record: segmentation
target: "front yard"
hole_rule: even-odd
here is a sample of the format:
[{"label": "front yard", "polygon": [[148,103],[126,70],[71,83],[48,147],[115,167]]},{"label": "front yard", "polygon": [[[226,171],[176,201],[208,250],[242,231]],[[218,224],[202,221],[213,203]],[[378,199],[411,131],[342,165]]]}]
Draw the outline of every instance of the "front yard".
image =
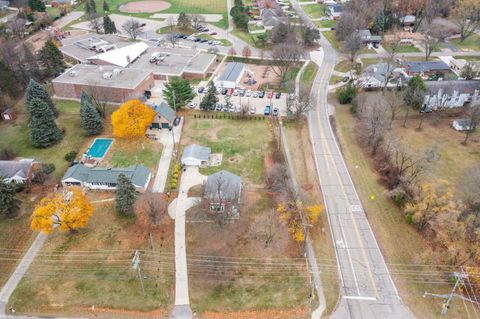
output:
[{"label": "front yard", "polygon": [[460,39],[455,39],[451,41],[453,44],[465,51],[476,51],[480,50],[480,36],[476,34],[474,34],[469,37],[462,43],[461,41],[460,43]]},{"label": "front yard", "polygon": [[309,4],[307,5],[302,5],[301,7],[306,14],[311,18],[313,19],[325,17],[326,15],[327,10],[327,6],[322,4]]}]

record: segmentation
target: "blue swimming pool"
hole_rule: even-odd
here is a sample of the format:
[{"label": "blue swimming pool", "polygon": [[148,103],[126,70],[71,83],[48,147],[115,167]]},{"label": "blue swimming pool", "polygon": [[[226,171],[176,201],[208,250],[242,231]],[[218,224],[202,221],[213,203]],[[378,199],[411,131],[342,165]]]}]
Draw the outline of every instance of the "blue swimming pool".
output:
[{"label": "blue swimming pool", "polygon": [[108,150],[114,139],[96,138],[88,150],[86,154],[87,157],[94,158],[103,158]]}]

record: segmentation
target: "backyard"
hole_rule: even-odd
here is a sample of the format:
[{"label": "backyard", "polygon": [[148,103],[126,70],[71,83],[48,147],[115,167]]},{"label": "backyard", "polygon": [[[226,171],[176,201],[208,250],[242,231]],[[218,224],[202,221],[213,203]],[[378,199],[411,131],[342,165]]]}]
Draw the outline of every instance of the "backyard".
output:
[{"label": "backyard", "polygon": [[[431,318],[439,316],[441,309],[436,299],[428,299],[419,298],[426,291],[432,288],[432,284],[425,283],[420,280],[410,280],[394,273],[404,271],[404,265],[419,265],[431,263],[422,259],[422,254],[432,248],[426,240],[412,226],[408,224],[400,211],[386,195],[386,189],[378,183],[379,176],[374,169],[370,155],[359,146],[356,134],[355,119],[350,113],[348,105],[339,105],[337,95],[331,95],[329,102],[336,105],[336,132],[349,169],[375,234],[403,299],[418,318]],[[452,118],[443,119],[435,127],[427,119],[421,132],[415,130],[419,120],[418,115],[412,114],[406,129],[402,127],[402,115],[400,114],[394,124],[391,134],[397,136],[399,140],[411,146],[415,152],[424,151],[426,146],[431,146],[433,140],[438,146],[439,159],[433,165],[429,166],[429,171],[424,178],[429,179],[433,177],[446,179],[456,186],[462,173],[471,165],[478,163],[480,156],[480,147],[478,141],[478,136],[466,147],[460,144],[464,135],[455,131],[450,127]],[[465,318],[461,301],[455,300],[448,313],[453,318]],[[451,286],[438,283],[433,288],[441,293],[449,291]],[[386,100],[377,98],[380,93],[373,93],[369,95],[369,101]],[[402,249],[398,249],[398,243],[402,243]],[[462,165],[455,165],[461,161]]]},{"label": "backyard", "polygon": [[314,3],[315,4],[302,5],[301,7],[305,13],[313,19],[321,18],[326,16],[327,7],[326,5]]}]

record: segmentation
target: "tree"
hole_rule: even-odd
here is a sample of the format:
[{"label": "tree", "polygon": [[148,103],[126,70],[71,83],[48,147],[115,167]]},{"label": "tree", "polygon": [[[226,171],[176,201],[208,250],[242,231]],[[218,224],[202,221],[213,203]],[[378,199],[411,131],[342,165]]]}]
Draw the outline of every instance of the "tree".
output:
[{"label": "tree", "polygon": [[[108,15],[104,15],[103,18],[103,29],[105,34],[112,34],[117,33],[116,25],[115,25],[114,21],[112,21]],[[105,1],[104,3],[106,3]]]},{"label": "tree", "polygon": [[320,37],[320,32],[317,28],[305,27],[301,29],[302,33],[302,39],[304,46],[311,46],[315,44],[317,40],[319,40],[321,36]]},{"label": "tree", "polygon": [[134,205],[136,200],[137,194],[135,187],[132,183],[130,179],[128,179],[123,173],[118,175],[117,186],[115,193],[116,196],[115,205],[117,213],[124,215],[134,214]]},{"label": "tree", "polygon": [[[403,127],[406,127],[406,123],[408,116],[410,108],[420,111],[423,105],[425,93],[428,90],[423,80],[420,76],[416,75],[416,76],[412,77],[404,91],[403,99],[405,103],[406,107],[406,112]],[[421,121],[420,124],[421,126]]]},{"label": "tree", "polygon": [[378,103],[374,103],[368,110],[366,116],[362,119],[362,123],[365,129],[365,139],[367,146],[371,148],[372,155],[376,155],[378,150],[384,141],[385,137],[385,132],[388,126],[388,118],[386,113],[386,109]]},{"label": "tree", "polygon": [[232,47],[230,47],[227,54],[230,56],[234,56],[238,54],[237,53],[236,50]]},{"label": "tree", "polygon": [[86,92],[91,99],[94,105],[98,111],[100,115],[104,118],[106,117],[106,107],[111,99],[113,94],[111,90],[108,88],[100,86],[100,83],[97,84],[95,81],[92,81],[90,86],[86,90]]},{"label": "tree", "polygon": [[97,109],[95,108],[91,99],[83,90],[81,94],[80,111],[81,123],[83,128],[86,132],[87,135],[95,135],[101,133],[103,129],[103,122],[101,117]]},{"label": "tree", "polygon": [[169,28],[170,32],[173,32],[175,29],[175,25],[176,27],[177,23],[174,17],[173,16],[169,16],[166,21],[166,23]]},{"label": "tree", "polygon": [[355,87],[350,83],[345,86],[345,87],[337,89],[337,93],[339,94],[339,100],[340,104],[346,104],[351,103],[357,94]]},{"label": "tree", "polygon": [[141,24],[137,21],[138,20],[130,19],[123,24],[122,27],[129,36],[135,40],[139,34],[143,32],[143,28]]},{"label": "tree", "polygon": [[146,192],[138,197],[134,206],[135,210],[139,215],[144,214],[147,218],[150,223],[156,226],[160,225],[164,222],[169,219],[168,212],[168,203],[167,199],[165,195],[161,193],[156,193]]},{"label": "tree", "polygon": [[242,51],[242,54],[246,60],[247,62],[250,57],[252,52],[251,51],[250,47],[247,45],[246,44]]},{"label": "tree", "polygon": [[87,14],[90,13],[90,14],[95,13],[97,13],[96,3],[95,0],[86,0],[89,4],[89,12],[87,12]]},{"label": "tree", "polygon": [[480,188],[477,186],[480,185],[480,165],[475,165],[467,170],[463,175],[462,182],[459,186],[459,192],[458,192],[461,196],[463,201],[466,205],[469,210],[478,215],[478,218],[480,218]]},{"label": "tree", "polygon": [[398,91],[394,91],[394,92],[390,94],[388,98],[384,99],[386,100],[388,109],[390,113],[389,128],[392,128],[393,121],[395,120],[396,116],[400,113],[401,109],[401,97]]},{"label": "tree", "polygon": [[54,115],[54,116],[58,116],[58,111],[48,93],[44,88],[44,87],[37,82],[35,80],[31,79],[26,90],[25,95],[25,102],[28,113],[30,113],[30,108],[31,102],[34,98],[41,99],[45,103],[46,103],[48,107]]},{"label": "tree", "polygon": [[28,5],[30,9],[34,12],[44,12],[46,11],[46,7],[43,1],[41,0],[28,0]]},{"label": "tree", "polygon": [[[20,46],[17,39],[13,39],[11,40],[3,41],[2,46],[2,50],[0,50],[0,59],[7,68],[9,70],[13,72],[13,77],[7,79],[10,81],[15,81],[20,85],[22,89],[28,86],[30,80],[40,78],[40,72],[36,57],[33,54],[25,42]],[[9,74],[0,72],[1,76],[6,76]],[[7,87],[2,85],[0,86],[4,89]]]},{"label": "tree", "polygon": [[144,136],[146,128],[152,123],[156,113],[149,107],[143,104],[138,100],[129,100],[121,105],[111,116],[111,121],[113,128],[113,134],[118,137],[126,137],[128,138]]},{"label": "tree", "polygon": [[346,37],[343,43],[344,49],[349,53],[350,57],[350,61],[353,62],[357,54],[360,50],[363,44],[362,40],[358,32],[354,32]]},{"label": "tree", "polygon": [[165,40],[169,42],[172,46],[174,48],[176,43],[178,42],[178,39],[175,33],[170,33],[165,36]]},{"label": "tree", "polygon": [[19,38],[23,38],[25,35],[27,29],[26,26],[27,20],[26,20],[22,18],[17,18],[7,22],[8,27],[13,35]]},{"label": "tree", "polygon": [[33,212],[32,217],[31,226],[32,230],[41,231],[47,234],[51,233],[56,225],[60,231],[69,231],[72,233],[76,232],[79,228],[83,228],[87,226],[89,220],[93,213],[93,206],[80,188],[66,188],[63,192],[52,194],[42,199]]},{"label": "tree", "polygon": [[461,73],[460,75],[467,80],[471,80],[479,76],[479,72],[476,71],[473,64],[469,62],[467,62],[465,66],[462,68]]},{"label": "tree", "polygon": [[99,34],[102,32],[103,24],[99,14],[95,12],[88,15],[87,14],[87,18],[89,22],[89,28],[96,32],[95,33]]},{"label": "tree", "polygon": [[192,23],[193,28],[197,29],[199,27],[205,22],[205,19],[203,15],[197,14],[192,14],[190,17],[191,25]]},{"label": "tree", "polygon": [[305,89],[301,89],[298,96],[296,96],[292,99],[289,97],[287,97],[287,109],[297,120],[308,113],[315,105],[315,100],[313,96]]},{"label": "tree", "polygon": [[29,135],[32,146],[42,148],[55,144],[60,141],[63,137],[62,133],[56,125],[54,115],[45,102],[37,98],[33,98],[30,103],[30,116],[28,125],[30,129]]},{"label": "tree", "polygon": [[464,42],[467,38],[474,34],[474,33],[480,26],[480,2],[477,0],[457,0],[451,14],[454,22],[457,26],[460,34],[460,42]]},{"label": "tree", "polygon": [[292,68],[298,63],[300,59],[303,55],[303,51],[301,47],[295,44],[287,43],[282,43],[274,46],[272,52],[272,57],[275,62],[271,68],[274,73],[280,78],[280,84],[283,85],[285,84],[286,78]]},{"label": "tree", "polygon": [[209,81],[208,88],[207,92],[202,99],[202,100],[199,105],[200,109],[207,111],[212,110],[214,109],[217,102],[218,102],[218,98],[216,94],[216,88],[213,81]]},{"label": "tree", "polygon": [[270,37],[271,42],[275,44],[281,43],[285,43],[286,42],[288,37],[291,37],[291,33],[293,32],[291,26],[284,23],[280,23],[272,29]]},{"label": "tree", "polygon": [[467,117],[466,118],[469,122],[469,126],[467,130],[465,130],[465,138],[463,142],[462,142],[465,146],[471,134],[475,131],[477,127],[480,122],[480,101],[472,101],[469,106],[466,113]]},{"label": "tree", "polygon": [[20,207],[21,201],[17,198],[15,189],[12,184],[6,182],[0,179],[0,217],[4,218],[8,218],[15,217],[18,213]]},{"label": "tree", "polygon": [[63,60],[63,55],[61,52],[53,42],[52,40],[47,40],[41,50],[39,51],[38,56],[40,62],[44,69],[45,76],[52,76],[57,75],[62,72],[63,72],[66,66]]},{"label": "tree", "polygon": [[305,224],[314,225],[317,223],[320,215],[323,211],[323,205],[313,205],[304,207],[300,201],[296,200],[292,200],[287,202],[281,202],[277,207],[277,211],[279,215],[280,220],[287,223],[291,237],[297,242],[302,242],[305,240],[307,233],[307,228]]},{"label": "tree", "polygon": [[353,34],[359,30],[365,29],[367,25],[366,19],[356,12],[352,12],[351,10],[344,10],[341,17],[336,26],[335,34],[338,40],[343,41],[349,36]]},{"label": "tree", "polygon": [[104,0],[103,3],[103,9],[105,13],[109,12],[110,10],[109,11],[109,6],[107,2],[107,1]]},{"label": "tree", "polygon": [[192,26],[190,19],[185,12],[181,12],[178,17],[177,22],[177,26],[178,26],[183,29],[187,29],[191,28],[191,24]]},{"label": "tree", "polygon": [[195,93],[190,83],[187,79],[183,79],[178,77],[172,77],[169,82],[165,84],[165,88],[163,91],[166,100],[169,106],[175,109],[178,109],[190,102],[195,96]]}]

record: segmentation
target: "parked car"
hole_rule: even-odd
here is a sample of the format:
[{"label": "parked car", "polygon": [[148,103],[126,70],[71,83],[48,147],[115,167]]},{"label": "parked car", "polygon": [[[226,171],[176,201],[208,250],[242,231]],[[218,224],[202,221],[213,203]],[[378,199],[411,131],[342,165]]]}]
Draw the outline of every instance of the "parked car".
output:
[{"label": "parked car", "polygon": [[272,114],[274,115],[272,116],[278,116],[279,112],[279,109],[276,107],[274,107],[273,110]]},{"label": "parked car", "polygon": [[264,91],[260,91],[259,90],[258,95],[259,98],[263,98],[265,96],[265,92]]},{"label": "parked car", "polygon": [[209,41],[206,39],[202,39],[201,38],[200,43],[204,43]]},{"label": "parked car", "polygon": [[256,114],[256,107],[252,106],[250,109],[250,114]]},{"label": "parked car", "polygon": [[251,95],[252,95],[253,98],[257,98],[258,96],[258,95],[257,91],[253,91]]},{"label": "parked car", "polygon": [[276,92],[275,94],[275,98],[278,99],[280,99],[281,95],[281,92]]},{"label": "parked car", "polygon": [[347,82],[350,80],[349,76],[345,76],[342,78],[342,82],[346,83]]},{"label": "parked car", "polygon": [[228,89],[226,94],[227,96],[231,96],[233,92],[233,89],[229,88],[231,89]]},{"label": "parked car", "polygon": [[239,96],[243,97],[244,95],[245,97],[245,92],[247,92],[243,89],[242,88],[239,92]]},{"label": "parked car", "polygon": [[233,96],[238,96],[239,94],[239,90],[237,89],[236,88],[233,92]]},{"label": "parked car", "polygon": [[224,106],[224,108],[223,106],[221,111],[224,112],[228,112],[228,108]]},{"label": "parked car", "polygon": [[219,94],[221,93],[223,89],[220,87],[216,89],[216,93]]},{"label": "parked car", "polygon": [[197,89],[198,93],[203,93],[205,89],[203,86],[198,87],[198,91]]},{"label": "parked car", "polygon": [[228,110],[230,112],[235,112],[235,106],[233,105],[232,104]]},{"label": "parked car", "polygon": [[264,113],[265,117],[266,116],[270,115],[270,106],[266,105],[268,106],[265,106]]},{"label": "parked car", "polygon": [[211,36],[216,35],[217,35],[217,32],[213,31],[212,31],[208,33],[210,34],[208,35],[213,35]]},{"label": "parked car", "polygon": [[247,97],[250,97],[252,93],[252,91],[251,90],[247,90],[245,93],[246,98]]},{"label": "parked car", "polygon": [[211,41],[208,41],[209,46],[210,45],[213,45],[213,41],[209,40]]},{"label": "parked car", "polygon": [[178,126],[179,122],[180,124],[181,118],[180,117],[176,117],[174,120],[173,124],[174,126]]},{"label": "parked car", "polygon": [[270,99],[273,97],[273,92],[272,91],[268,91],[267,94],[267,98]]},{"label": "parked car", "polygon": [[194,38],[193,42],[194,41],[195,42],[199,42],[202,40],[199,38]]},{"label": "parked car", "polygon": [[193,102],[192,101],[189,105],[189,108],[194,109],[197,107],[197,103]]},{"label": "parked car", "polygon": [[223,108],[223,104],[219,103],[216,103],[215,111],[216,110],[217,111],[221,111]]},{"label": "parked car", "polygon": [[228,89],[224,88],[223,88],[221,92],[222,95],[226,95],[228,91]]}]

